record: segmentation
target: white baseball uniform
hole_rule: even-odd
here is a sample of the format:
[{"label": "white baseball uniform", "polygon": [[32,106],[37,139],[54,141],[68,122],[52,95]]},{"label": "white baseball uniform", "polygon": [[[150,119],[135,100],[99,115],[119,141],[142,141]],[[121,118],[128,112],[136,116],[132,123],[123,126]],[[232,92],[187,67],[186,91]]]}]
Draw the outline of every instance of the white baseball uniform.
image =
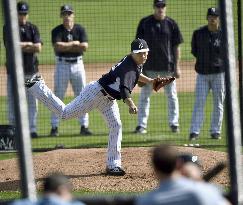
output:
[{"label": "white baseball uniform", "polygon": [[136,64],[130,55],[124,57],[121,61],[111,68],[110,72],[104,75],[97,81],[89,83],[75,99],[66,105],[46,86],[42,79],[27,90],[60,118],[65,120],[78,117],[96,108],[101,112],[108,125],[109,129],[108,155],[107,158],[107,167],[110,169],[117,167],[121,167],[121,151],[122,129],[119,110],[116,100],[127,98],[128,93],[131,93],[136,84],[141,73],[142,67]]}]

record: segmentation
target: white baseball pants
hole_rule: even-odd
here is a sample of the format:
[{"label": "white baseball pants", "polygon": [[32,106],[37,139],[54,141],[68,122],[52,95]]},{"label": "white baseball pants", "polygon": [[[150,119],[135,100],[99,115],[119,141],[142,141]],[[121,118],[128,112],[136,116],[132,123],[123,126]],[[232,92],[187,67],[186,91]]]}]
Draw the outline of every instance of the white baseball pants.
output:
[{"label": "white baseball pants", "polygon": [[[78,96],[86,84],[86,78],[84,66],[83,61],[82,59],[79,59],[77,63],[68,63],[64,61],[59,61],[57,57],[56,62],[56,68],[54,76],[54,92],[57,97],[62,100],[63,100],[66,91],[68,86],[68,82],[70,81],[75,97]],[[88,115],[89,114],[85,113],[81,116],[79,116],[79,120],[80,124],[86,127],[88,127],[89,124]],[[58,127],[59,123],[59,119],[57,115],[53,112],[51,118],[51,123],[52,127]]]},{"label": "white baseball pants", "polygon": [[224,107],[225,91],[225,75],[224,73],[220,73],[218,74],[213,74],[205,75],[199,74],[197,75],[195,92],[196,96],[195,102],[194,105],[194,110],[192,116],[191,124],[190,133],[194,133],[199,134],[204,118],[204,109],[207,97],[210,90],[211,89],[212,89],[213,99],[213,111],[211,114],[211,125],[210,132],[213,133],[220,133],[222,124]]},{"label": "white baseball pants", "polygon": [[[167,97],[168,101],[168,114],[169,126],[173,125],[178,126],[179,126],[179,106],[177,94],[176,85],[176,81],[173,81],[173,82],[169,84],[164,87],[165,93]],[[139,100],[138,111],[138,125],[142,127],[147,128],[147,123],[149,115],[150,103],[150,96],[153,90],[152,85],[150,84],[149,84],[142,86]],[[173,73],[163,72],[146,71],[146,75],[149,77],[154,78],[160,75],[161,77],[166,76],[171,76],[172,74]]]},{"label": "white baseball pants", "polygon": [[108,125],[109,129],[109,140],[108,144],[107,165],[108,168],[121,167],[121,149],[122,131],[122,127],[118,105],[115,99],[112,101],[108,99],[108,97],[103,95],[103,94],[100,90],[102,89],[101,85],[97,82],[92,82],[88,84],[76,98],[66,105],[48,88],[43,80],[41,80],[27,90],[33,95],[60,118],[65,120],[78,117],[96,108],[101,112]]},{"label": "white baseball pants", "polygon": [[[32,95],[28,93],[26,95],[27,98],[28,110],[29,126],[30,132],[37,132],[37,122],[38,104],[37,99]],[[7,75],[7,88],[8,106],[8,116],[9,124],[14,125],[15,125],[15,119],[14,108],[13,95],[11,87],[11,80],[9,75]],[[24,76],[27,78],[29,78],[29,76]]]}]

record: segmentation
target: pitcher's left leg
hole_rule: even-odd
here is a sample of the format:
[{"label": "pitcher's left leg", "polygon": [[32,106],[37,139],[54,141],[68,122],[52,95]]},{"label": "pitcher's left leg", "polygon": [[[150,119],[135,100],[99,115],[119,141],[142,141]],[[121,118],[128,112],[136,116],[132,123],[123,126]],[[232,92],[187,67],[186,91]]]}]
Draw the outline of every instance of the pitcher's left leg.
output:
[{"label": "pitcher's left leg", "polygon": [[[82,90],[83,90],[86,85],[86,76],[83,62],[81,59],[77,64],[73,64],[71,67],[71,76],[70,81],[72,86],[73,92],[74,90],[75,97],[79,95]],[[88,113],[85,113],[85,114],[79,117],[80,125],[85,127],[86,129],[89,125],[89,118]]]},{"label": "pitcher's left leg", "polygon": [[104,103],[101,100],[101,105],[99,105],[99,109],[102,113],[104,118],[107,122],[109,129],[108,154],[107,152],[107,174],[112,175],[117,175],[122,176],[120,175],[125,175],[125,171],[121,168],[121,150],[122,130],[122,124],[120,119],[120,115],[118,105],[116,101],[109,101],[108,99],[108,101]]}]

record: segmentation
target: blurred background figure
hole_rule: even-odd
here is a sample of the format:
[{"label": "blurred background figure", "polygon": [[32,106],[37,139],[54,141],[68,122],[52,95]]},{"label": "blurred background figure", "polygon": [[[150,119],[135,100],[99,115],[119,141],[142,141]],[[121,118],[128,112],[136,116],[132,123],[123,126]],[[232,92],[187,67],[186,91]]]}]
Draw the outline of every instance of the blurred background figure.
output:
[{"label": "blurred background figure", "polygon": [[193,32],[191,44],[191,52],[196,59],[195,70],[197,74],[195,90],[195,98],[194,109],[192,115],[190,132],[189,136],[189,140],[195,140],[199,138],[201,127],[203,123],[204,117],[204,109],[206,101],[208,95],[210,90],[212,90],[213,102],[213,111],[211,114],[211,126],[210,128],[211,138],[216,140],[221,139],[221,129],[222,125],[224,108],[225,90],[225,68],[223,60],[223,39],[222,31],[220,27],[220,20],[219,16],[220,14],[218,8],[213,7],[208,9],[206,18],[208,23]]},{"label": "blurred background figure", "polygon": [[[52,30],[52,42],[55,53],[56,59],[56,68],[54,76],[54,92],[56,96],[63,100],[69,81],[71,83],[73,90],[75,96],[78,96],[86,84],[86,77],[83,60],[83,56],[84,52],[88,49],[88,38],[85,29],[82,25],[75,23],[74,10],[71,5],[63,5],[60,10],[60,17],[62,18],[63,22]],[[88,128],[89,122],[88,113],[87,113],[79,117],[79,121],[81,126],[80,130],[80,134],[87,136],[93,134]],[[51,127],[50,136],[59,136],[58,130],[59,120],[58,116],[52,113],[51,120]]]},{"label": "blurred background figure", "polygon": [[[20,46],[22,51],[23,63],[24,74],[25,80],[30,79],[38,73],[38,64],[37,53],[41,52],[42,46],[42,42],[40,38],[39,30],[37,26],[28,21],[29,15],[29,6],[27,2],[21,1],[17,3],[18,21],[19,25],[20,41]],[[38,103],[36,98],[30,94],[26,93],[27,97],[28,109],[29,124],[31,136],[33,138],[38,138],[37,129],[37,117]],[[10,74],[10,67],[7,63],[12,59],[7,59],[6,67],[7,69],[7,86],[8,108],[8,114],[9,124],[14,125],[15,123],[15,116],[13,106],[13,92],[11,83],[12,77]],[[9,35],[4,24],[3,31],[3,37],[4,43],[6,50],[6,57],[9,58],[9,50],[10,46],[8,45],[10,41],[9,39]]]},{"label": "blurred background figure", "polygon": [[[154,78],[158,76],[158,75],[162,77],[167,76],[173,76],[179,78],[181,74],[179,63],[180,59],[180,44],[184,41],[178,25],[176,21],[166,15],[167,4],[165,0],[154,0],[153,3],[154,12],[153,14],[143,18],[140,21],[137,29],[136,38],[140,38],[145,40],[148,44],[150,50],[148,54],[148,59],[144,66],[143,73],[150,78]],[[147,134],[147,124],[149,116],[150,104],[150,96],[152,92],[152,86],[148,84],[142,86],[139,100],[138,111],[138,124],[135,130],[135,133],[142,134]],[[164,87],[165,93],[167,97],[168,103],[168,119],[170,128],[172,132],[179,132],[179,105],[178,101],[176,85],[176,80]]]}]

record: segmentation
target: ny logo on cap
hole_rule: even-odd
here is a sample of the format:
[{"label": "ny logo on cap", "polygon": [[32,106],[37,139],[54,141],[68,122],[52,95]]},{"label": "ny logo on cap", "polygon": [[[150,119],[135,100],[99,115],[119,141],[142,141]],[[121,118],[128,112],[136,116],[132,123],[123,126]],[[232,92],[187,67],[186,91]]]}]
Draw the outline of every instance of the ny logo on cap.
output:
[{"label": "ny logo on cap", "polygon": [[22,10],[26,10],[27,8],[25,4],[24,3],[21,7]]},{"label": "ny logo on cap", "polygon": [[69,8],[69,6],[65,5],[64,8],[66,10],[70,9]]},{"label": "ny logo on cap", "polygon": [[192,156],[192,162],[196,162],[198,160],[198,156]]},{"label": "ny logo on cap", "polygon": [[139,49],[143,48],[143,43],[139,43]]},{"label": "ny logo on cap", "polygon": [[212,11],[215,12],[217,10],[214,8],[212,8]]}]

